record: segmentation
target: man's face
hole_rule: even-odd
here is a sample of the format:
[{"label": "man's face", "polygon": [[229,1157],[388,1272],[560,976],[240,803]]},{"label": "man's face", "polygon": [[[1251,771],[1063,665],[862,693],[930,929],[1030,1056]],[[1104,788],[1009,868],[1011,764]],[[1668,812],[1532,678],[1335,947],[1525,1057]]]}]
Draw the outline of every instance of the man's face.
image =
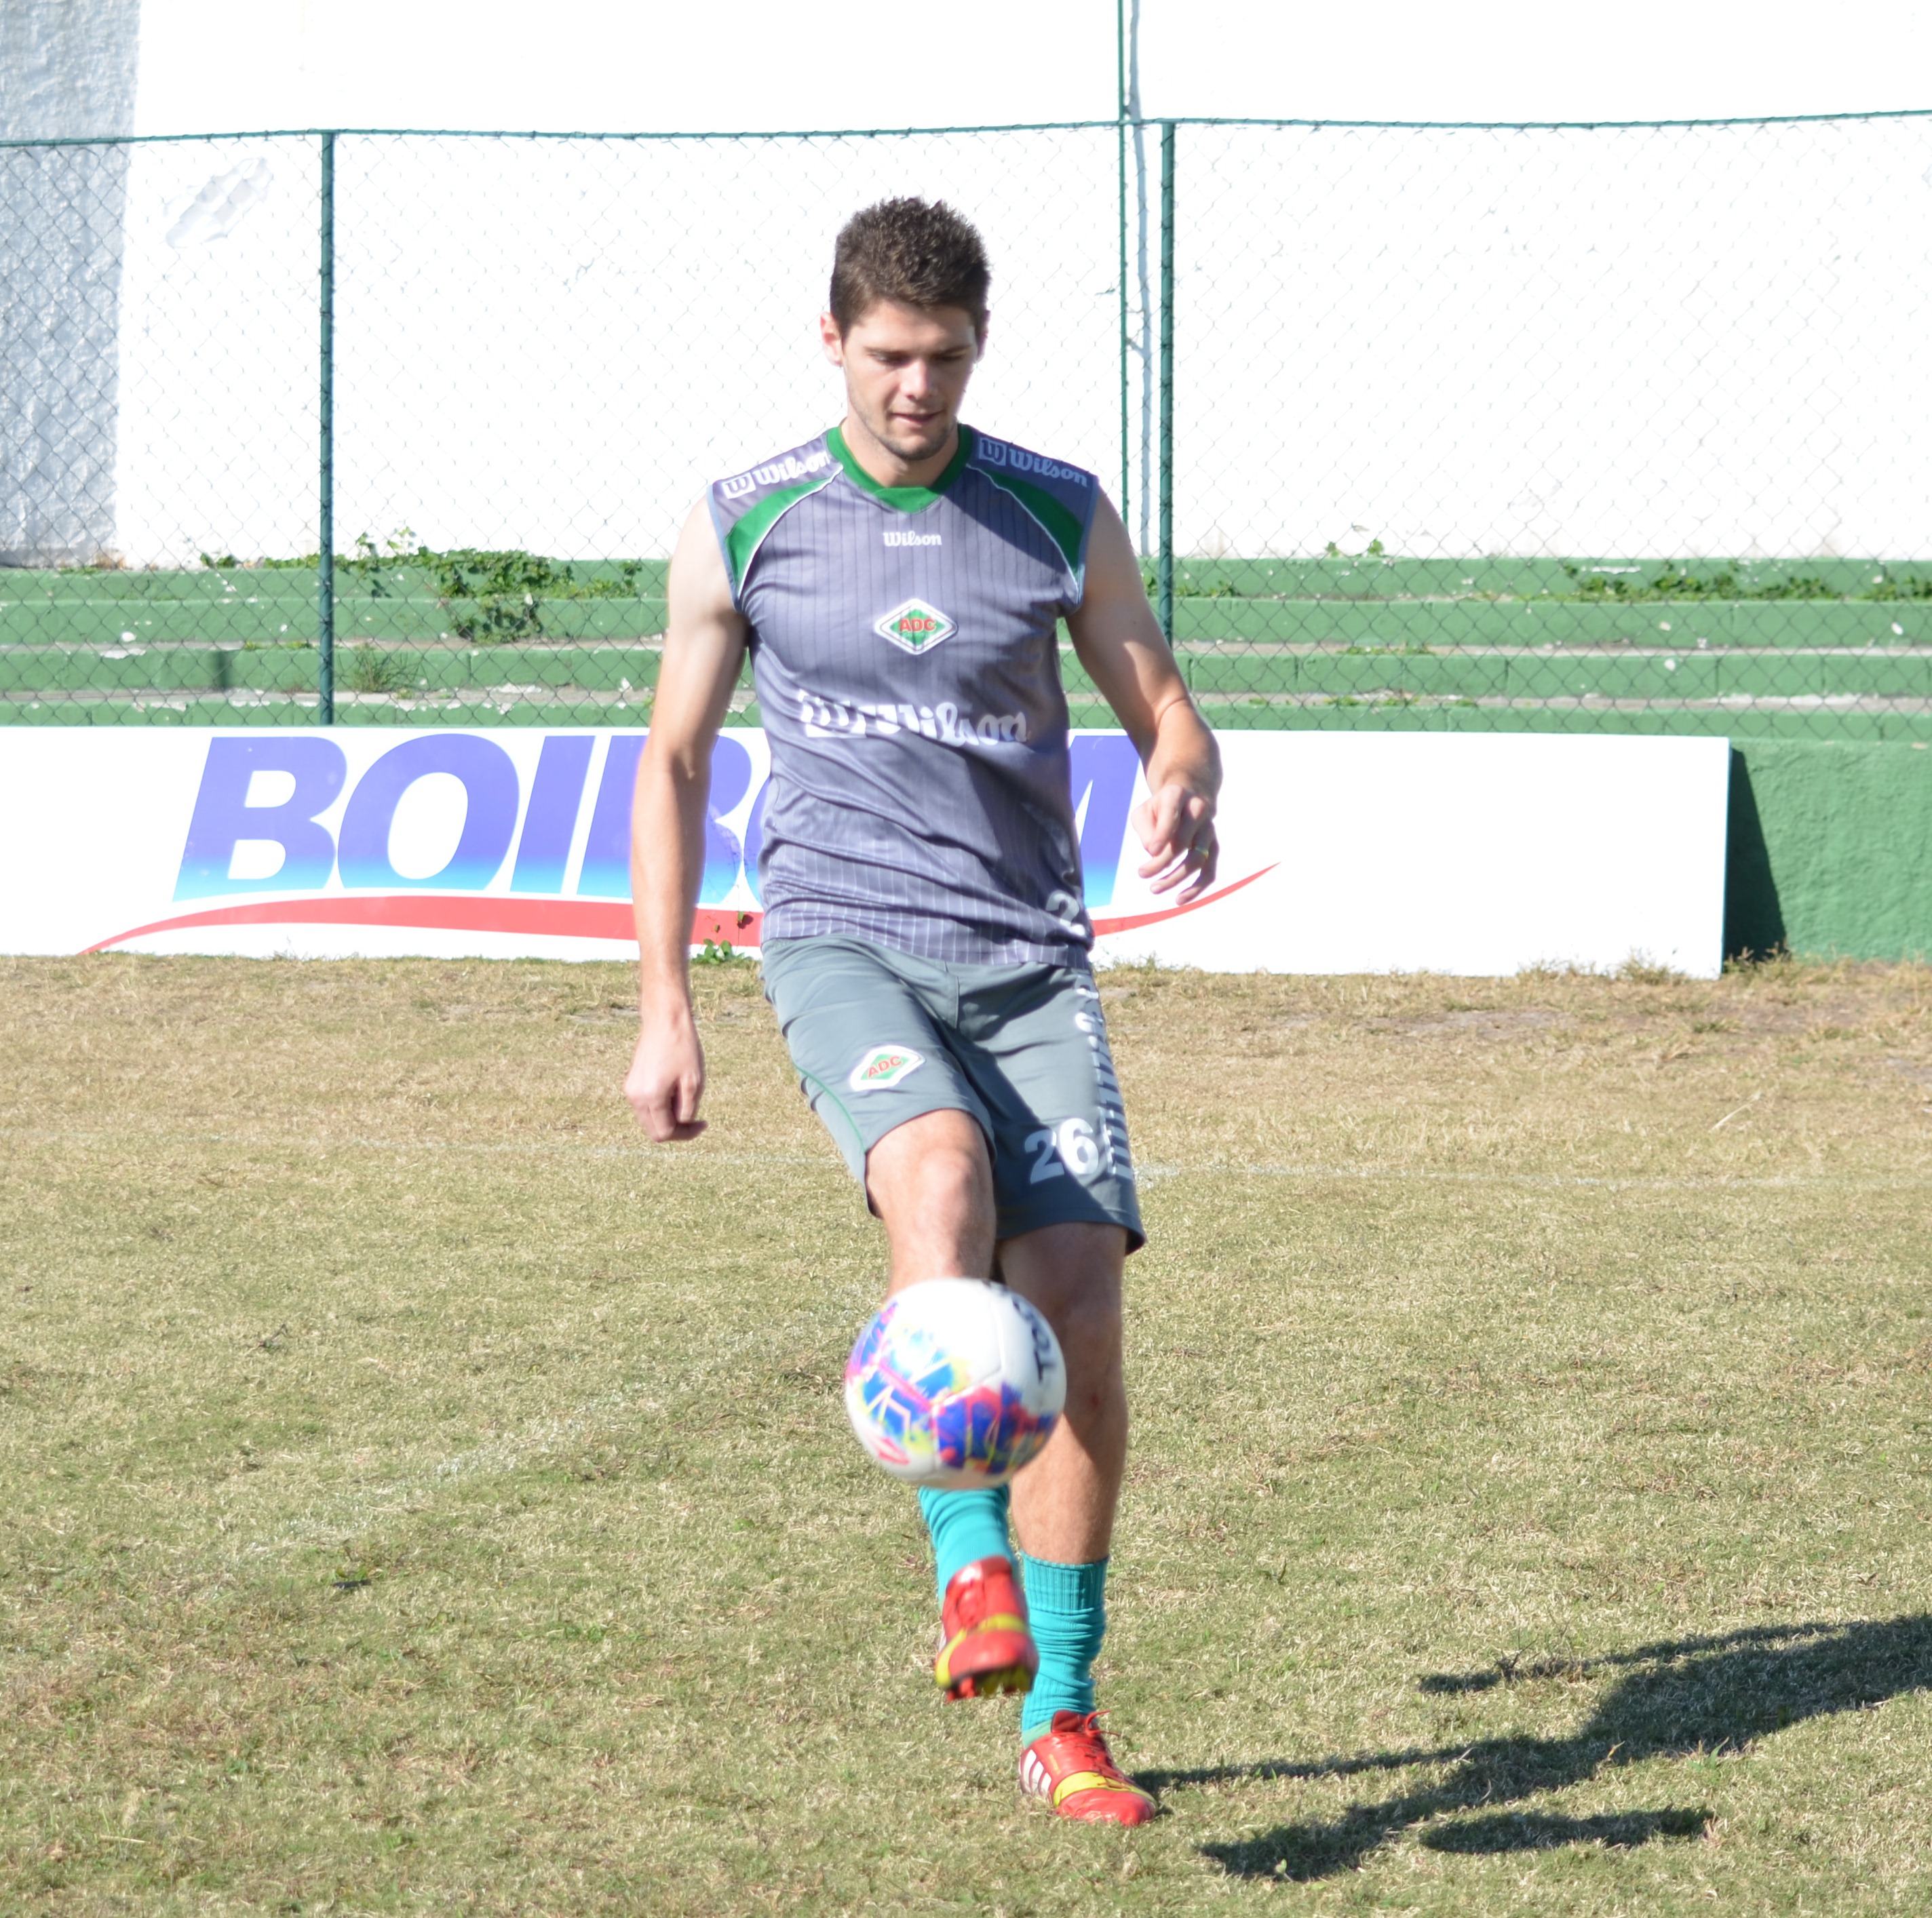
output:
[{"label": "man's face", "polygon": [[964,391],[982,346],[969,313],[953,307],[926,309],[884,300],[874,303],[842,337],[832,315],[822,316],[821,331],[826,357],[844,371],[850,410],[869,433],[898,457],[910,463],[930,459],[946,448],[955,429]]}]

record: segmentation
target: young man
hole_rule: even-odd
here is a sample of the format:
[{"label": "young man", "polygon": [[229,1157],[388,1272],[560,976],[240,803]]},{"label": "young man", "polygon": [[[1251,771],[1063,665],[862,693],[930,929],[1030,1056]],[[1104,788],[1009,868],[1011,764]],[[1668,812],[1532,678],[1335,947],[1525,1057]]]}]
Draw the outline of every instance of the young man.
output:
[{"label": "young man", "polygon": [[1021,1569],[1016,1573],[1006,1491],[920,1494],[935,1553],[944,1641],[934,1674],[950,1698],[1023,1691],[1022,1785],[1066,1817],[1136,1825],[1155,1809],[1115,1767],[1095,1720],[1090,1669],[1104,1630],[1103,1585],[1128,1431],[1121,1358],[1122,1264],[1143,1238],[1120,1095],[1090,970],[1055,622],[1141,753],[1150,794],[1133,815],[1153,888],[1186,902],[1213,883],[1219,757],[1148,606],[1136,554],[1093,475],[974,433],[958,414],[986,334],[988,271],[978,234],[944,205],[897,199],[859,213],[838,236],[823,347],[844,375],[848,409],[840,427],[712,487],[688,519],[673,560],[663,667],[635,791],[632,880],[642,961],[640,1036],[625,1092],[653,1140],[694,1137],[704,1071],[689,999],[687,956],[704,854],[710,752],[748,646],[772,758],[760,859],[764,979],[806,1091],[887,1231],[890,1291],[936,1275],[994,1277],[1039,1306],[1057,1331],[1067,1364],[1066,1411],[1049,1446],[1010,1488]]}]

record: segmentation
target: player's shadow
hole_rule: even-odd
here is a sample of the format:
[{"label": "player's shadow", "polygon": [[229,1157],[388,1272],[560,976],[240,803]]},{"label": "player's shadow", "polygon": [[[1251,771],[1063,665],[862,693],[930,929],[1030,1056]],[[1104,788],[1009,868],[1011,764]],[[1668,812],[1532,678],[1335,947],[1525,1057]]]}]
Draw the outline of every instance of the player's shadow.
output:
[{"label": "player's shadow", "polygon": [[1352,1805],[1338,1818],[1286,1824],[1249,1839],[1202,1848],[1233,1875],[1312,1881],[1356,1868],[1369,1853],[1406,1830],[1432,1823],[1421,1842],[1444,1853],[1502,1853],[1593,1842],[1624,1847],[1699,1833],[1712,1815],[1696,1805],[1578,1818],[1513,1806],[1652,1758],[1708,1756],[1742,1749],[1759,1738],[1808,1719],[1856,1709],[1932,1686],[1932,1615],[1917,1614],[1886,1620],[1772,1626],[1663,1642],[1592,1659],[1522,1662],[1506,1659],[1480,1672],[1423,1677],[1424,1692],[1450,1696],[1539,1680],[1582,1683],[1600,1674],[1621,1674],[1580,1728],[1561,1738],[1517,1736],[1303,1762],[1280,1761],[1142,1774],[1138,1782],[1156,1792],[1170,1785],[1277,1777],[1340,1777],[1439,1767],[1436,1781],[1377,1801]]}]

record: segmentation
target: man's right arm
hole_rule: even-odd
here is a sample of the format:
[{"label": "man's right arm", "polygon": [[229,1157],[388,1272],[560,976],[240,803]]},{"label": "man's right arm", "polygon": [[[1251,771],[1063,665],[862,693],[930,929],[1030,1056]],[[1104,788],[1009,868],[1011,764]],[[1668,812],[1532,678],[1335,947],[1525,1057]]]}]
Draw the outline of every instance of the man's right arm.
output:
[{"label": "man's right arm", "polygon": [[711,751],[743,663],[747,625],[735,607],[706,499],[700,501],[684,526],[669,571],[666,637],[648,737],[639,761],[633,805],[631,859],[633,901],[640,956],[639,1038],[624,1090],[641,1125],[658,1142],[689,1140],[704,1128],[698,1113],[705,1071],[689,992],[688,949],[701,871]]}]

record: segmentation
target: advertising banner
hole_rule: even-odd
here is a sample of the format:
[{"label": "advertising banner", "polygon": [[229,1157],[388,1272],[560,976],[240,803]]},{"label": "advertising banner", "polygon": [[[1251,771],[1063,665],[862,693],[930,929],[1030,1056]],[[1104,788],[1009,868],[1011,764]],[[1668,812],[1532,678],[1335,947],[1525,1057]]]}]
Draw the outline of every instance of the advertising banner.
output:
[{"label": "advertising banner", "polygon": [[[629,908],[630,800],[641,730],[46,728],[0,731],[0,952],[49,954],[107,950],[313,958],[402,955],[620,958],[635,952]],[[1088,905],[1102,962],[1150,958],[1216,970],[1512,972],[1540,963],[1611,968],[1633,957],[1706,976],[1720,966],[1729,747],[1723,739],[1500,734],[1252,733],[1225,736],[1222,869],[1209,895],[1184,908],[1148,891],[1129,815],[1145,784],[1132,744],[1118,732],[1077,733],[1071,763]],[[728,728],[713,754],[703,878],[692,938],[754,949],[761,926],[758,869],[770,758],[761,730]]]}]

